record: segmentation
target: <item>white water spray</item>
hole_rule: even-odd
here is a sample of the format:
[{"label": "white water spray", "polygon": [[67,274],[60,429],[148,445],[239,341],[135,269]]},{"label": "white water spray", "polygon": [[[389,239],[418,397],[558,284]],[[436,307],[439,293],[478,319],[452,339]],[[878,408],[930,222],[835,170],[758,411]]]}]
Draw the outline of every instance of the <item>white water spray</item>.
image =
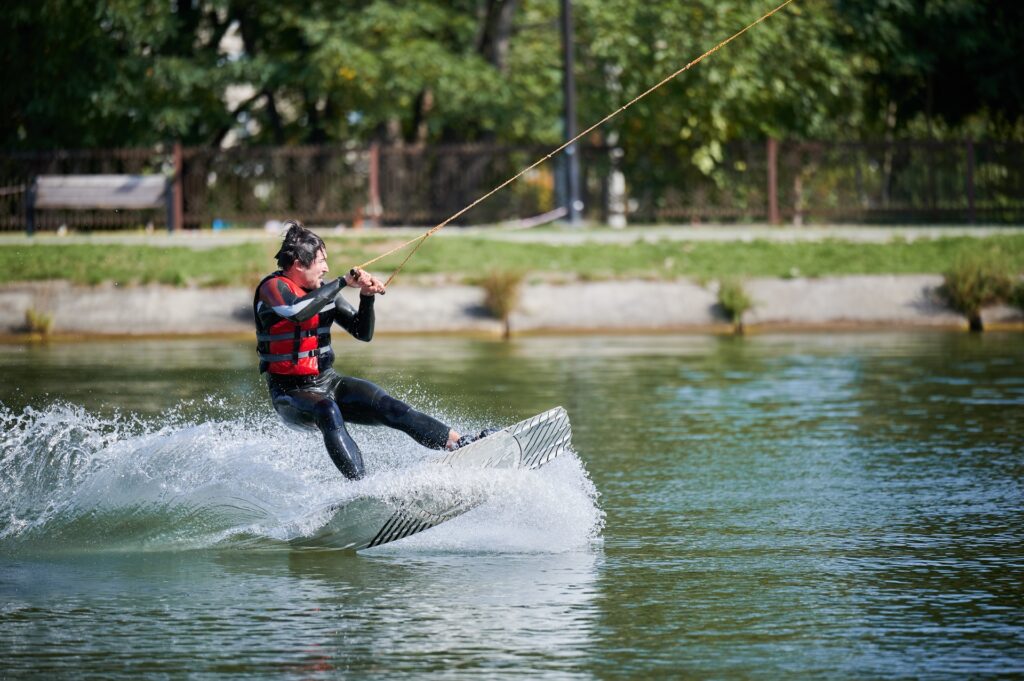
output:
[{"label": "white water spray", "polygon": [[288,430],[271,414],[197,423],[173,415],[154,425],[133,416],[100,417],[76,406],[58,403],[43,409],[27,408],[20,414],[0,406],[0,550],[168,550],[216,547],[286,547],[288,540],[311,533],[328,520],[330,506],[359,495],[396,501],[428,495],[432,498],[481,500],[484,504],[467,515],[382,550],[562,551],[583,548],[601,532],[604,516],[596,504],[597,492],[578,458],[572,452],[537,471],[458,469],[428,463],[437,454],[421,448],[401,433],[381,428],[355,428],[353,434],[363,445],[368,477],[358,482],[345,481],[330,462],[320,438]]}]

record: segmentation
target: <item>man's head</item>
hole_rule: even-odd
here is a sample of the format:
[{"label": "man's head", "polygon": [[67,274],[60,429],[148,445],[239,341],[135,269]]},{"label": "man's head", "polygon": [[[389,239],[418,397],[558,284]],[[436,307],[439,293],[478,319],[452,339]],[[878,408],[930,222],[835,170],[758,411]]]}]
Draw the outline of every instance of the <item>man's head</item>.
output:
[{"label": "man's head", "polygon": [[291,279],[307,290],[315,289],[322,285],[324,276],[329,270],[326,258],[326,248],[322,239],[295,220],[290,220],[286,223],[288,229],[279,251],[275,256],[279,267]]}]

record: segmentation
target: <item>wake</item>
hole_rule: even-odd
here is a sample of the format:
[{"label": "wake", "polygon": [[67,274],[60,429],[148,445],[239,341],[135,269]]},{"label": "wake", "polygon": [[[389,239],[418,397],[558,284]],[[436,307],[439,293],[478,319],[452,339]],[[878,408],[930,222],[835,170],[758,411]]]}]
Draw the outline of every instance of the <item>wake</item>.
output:
[{"label": "wake", "polygon": [[18,414],[0,404],[0,550],[5,552],[46,551],[179,550],[213,548],[287,549],[289,540],[310,535],[328,520],[331,506],[362,495],[394,501],[425,495],[435,499],[471,499],[484,502],[479,508],[448,523],[380,550],[504,551],[541,552],[576,550],[587,547],[601,532],[604,517],[597,504],[598,493],[578,457],[571,451],[538,471],[449,468],[428,463],[439,453],[422,448],[403,434],[383,428],[353,428],[353,434],[363,447],[368,477],[356,482],[344,480],[326,455],[321,438],[288,430],[271,413],[244,414],[234,419],[195,422],[175,414],[152,423],[131,414],[102,417],[71,404],[59,403],[41,409],[29,408]]}]

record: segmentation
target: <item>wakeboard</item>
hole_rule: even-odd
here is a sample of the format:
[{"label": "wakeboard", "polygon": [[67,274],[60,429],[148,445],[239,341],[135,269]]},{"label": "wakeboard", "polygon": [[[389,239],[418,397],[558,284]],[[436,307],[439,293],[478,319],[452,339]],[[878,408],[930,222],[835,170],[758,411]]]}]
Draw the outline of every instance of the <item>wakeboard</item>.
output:
[{"label": "wakeboard", "polygon": [[[361,496],[332,507],[330,519],[313,534],[291,540],[291,546],[308,549],[336,549],[356,551],[383,545],[419,533],[466,513],[481,504],[484,500],[436,501],[421,498],[413,501],[401,502],[370,496]],[[448,452],[433,460],[433,464],[471,468],[536,469],[550,462],[571,447],[571,424],[563,407],[556,407],[485,437],[452,452]]]},{"label": "wakeboard", "polygon": [[571,425],[566,411],[561,406],[552,409],[508,427],[454,451],[446,453],[435,459],[435,463],[456,467],[534,469],[546,464],[567,450],[571,445]]}]

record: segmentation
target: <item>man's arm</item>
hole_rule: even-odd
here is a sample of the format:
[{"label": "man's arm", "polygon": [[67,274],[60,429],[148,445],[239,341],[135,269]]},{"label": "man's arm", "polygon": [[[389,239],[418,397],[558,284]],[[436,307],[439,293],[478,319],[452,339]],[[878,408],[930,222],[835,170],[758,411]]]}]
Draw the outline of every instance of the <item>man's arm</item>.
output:
[{"label": "man's arm", "polygon": [[360,301],[358,311],[339,293],[335,298],[335,321],[358,340],[368,342],[373,338],[375,320],[374,305],[374,295],[360,295]]},{"label": "man's arm", "polygon": [[311,318],[332,302],[345,283],[343,279],[338,278],[301,297],[296,296],[282,280],[272,279],[264,283],[260,290],[256,312],[264,326],[268,327],[280,319],[285,319],[295,322],[302,322]]}]

